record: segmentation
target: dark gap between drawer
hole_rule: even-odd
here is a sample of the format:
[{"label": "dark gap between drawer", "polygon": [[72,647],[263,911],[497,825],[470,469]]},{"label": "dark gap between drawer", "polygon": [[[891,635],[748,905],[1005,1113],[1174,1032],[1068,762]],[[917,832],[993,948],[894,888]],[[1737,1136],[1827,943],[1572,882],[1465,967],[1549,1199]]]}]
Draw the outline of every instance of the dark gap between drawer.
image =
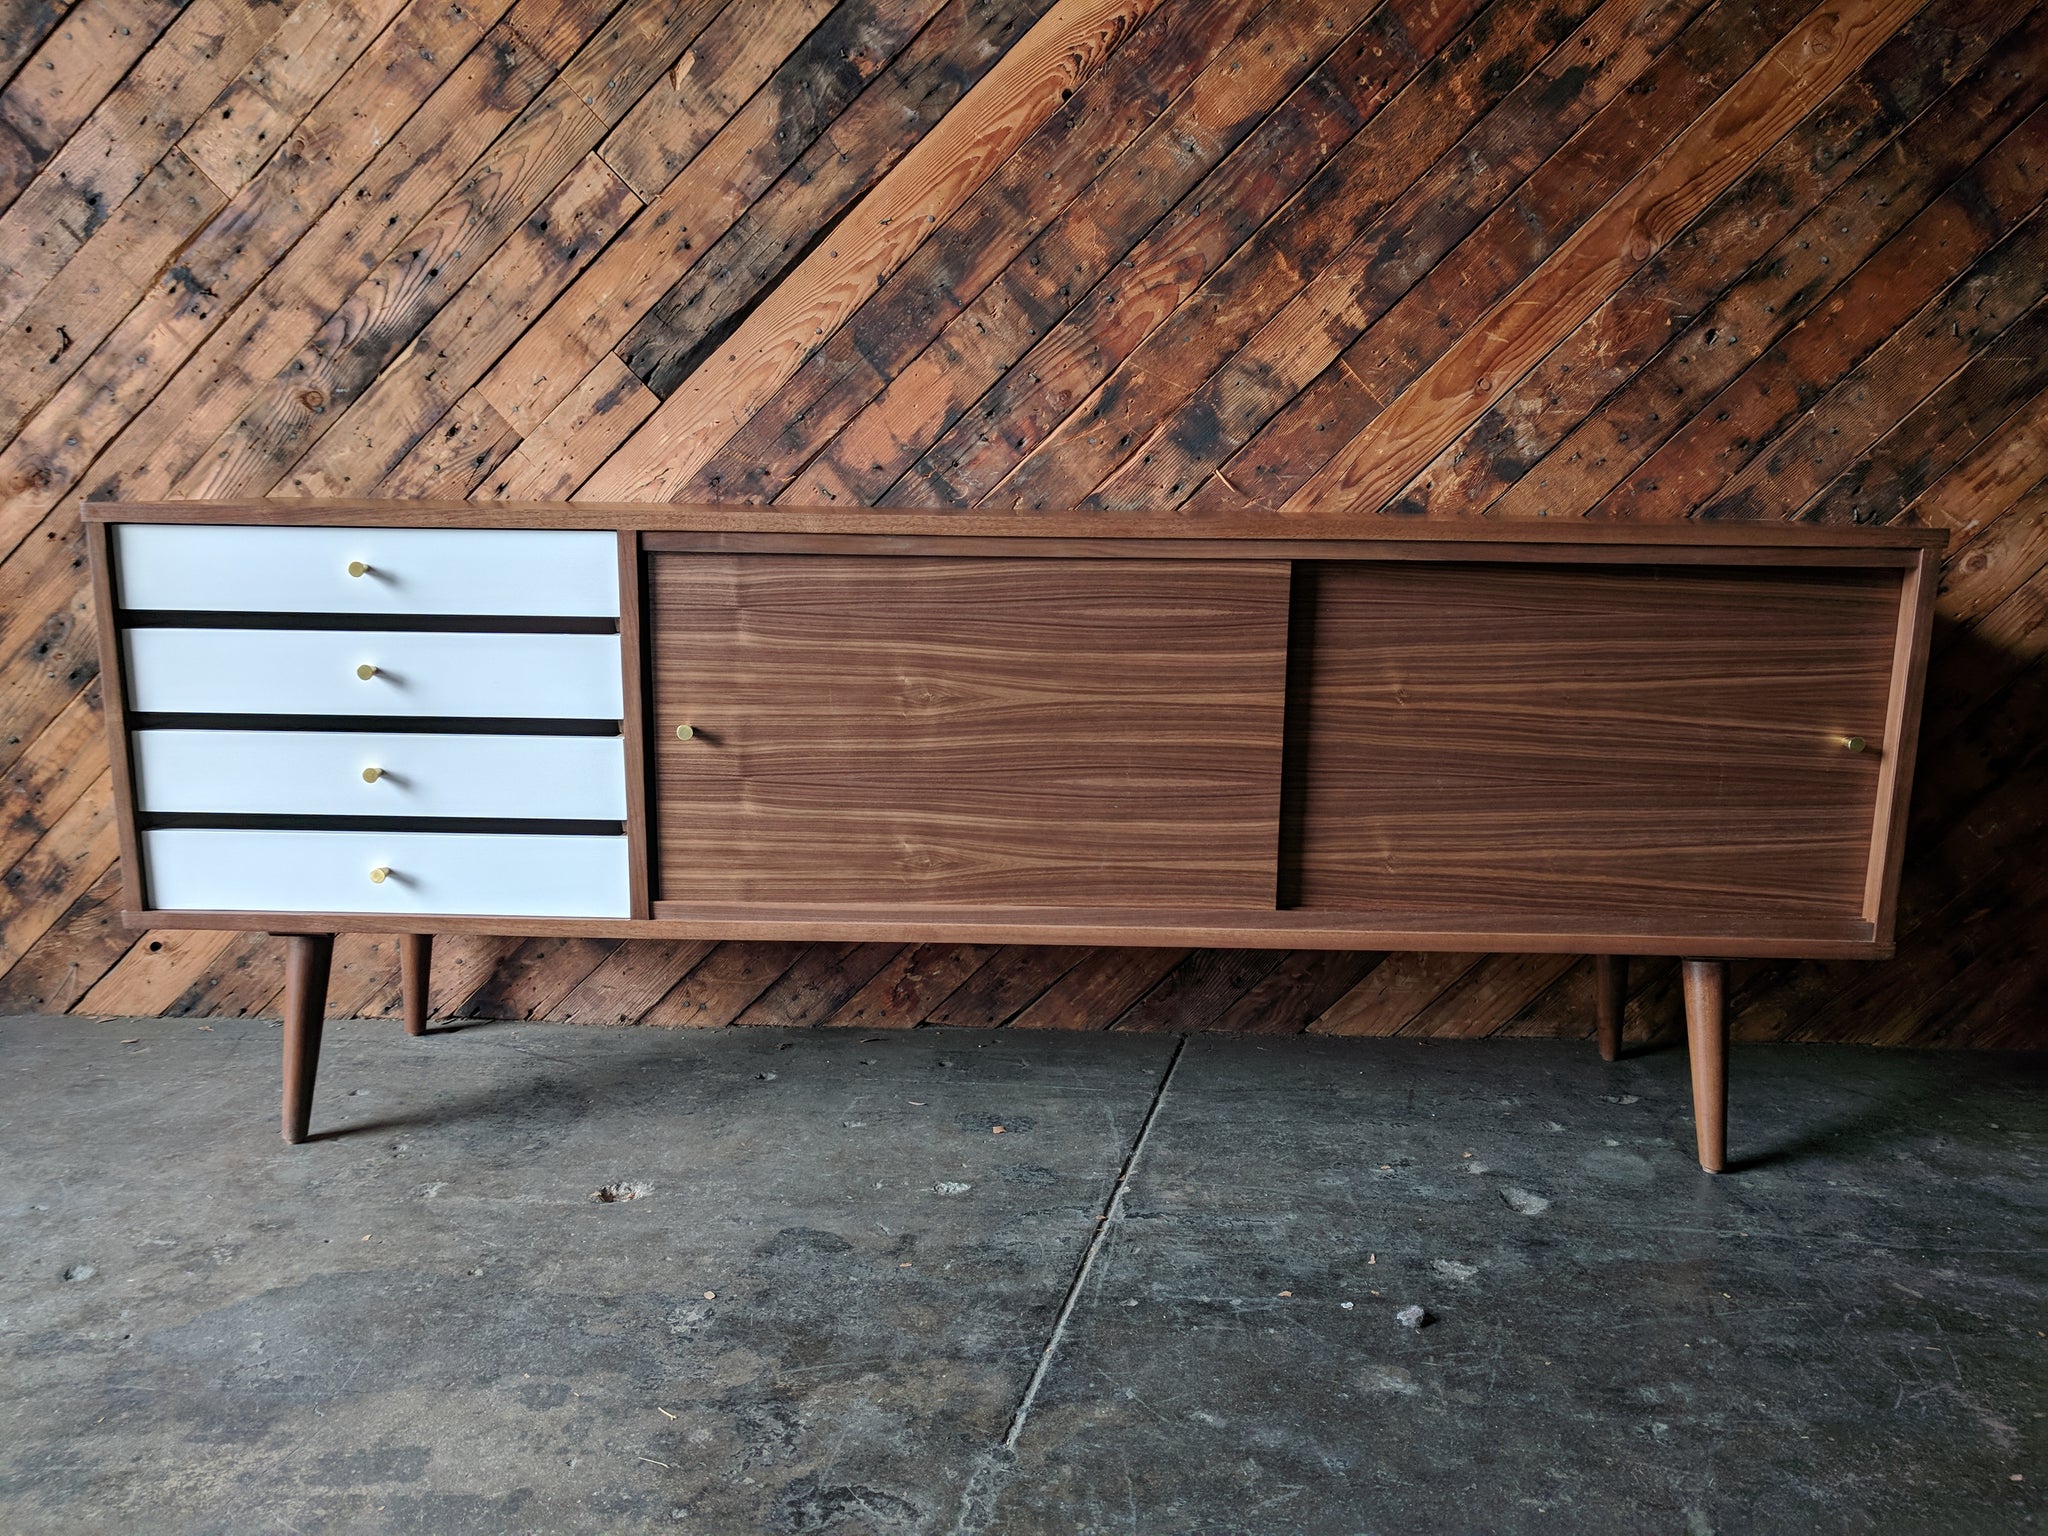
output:
[{"label": "dark gap between drawer", "polygon": [[138,814],[138,826],[144,830],[196,829],[379,832],[515,833],[590,836],[623,836],[625,827],[622,821],[557,818],[398,816],[146,812]]},{"label": "dark gap between drawer", "polygon": [[123,610],[119,616],[120,627],[258,630],[404,632],[617,634],[619,620],[607,617],[491,615],[425,615],[234,612],[203,610]]},{"label": "dark gap between drawer", "polygon": [[311,715],[230,713],[130,712],[125,719],[129,731],[157,729],[214,730],[256,730],[425,734],[555,736],[620,736],[620,720],[546,718]]}]

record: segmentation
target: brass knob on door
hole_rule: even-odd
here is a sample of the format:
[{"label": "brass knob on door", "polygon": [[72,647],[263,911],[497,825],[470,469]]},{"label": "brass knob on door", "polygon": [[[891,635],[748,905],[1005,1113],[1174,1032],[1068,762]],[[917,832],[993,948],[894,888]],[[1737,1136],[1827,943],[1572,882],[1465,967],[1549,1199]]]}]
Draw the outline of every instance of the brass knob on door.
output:
[{"label": "brass knob on door", "polygon": [[1867,743],[1865,738],[1859,735],[1849,735],[1838,738],[1840,744],[1844,749],[1853,754],[1859,754],[1867,751]]},{"label": "brass knob on door", "polygon": [[385,882],[391,874],[391,870],[384,866],[379,866],[372,869],[369,873],[369,878],[372,883],[381,884]]},{"label": "brass knob on door", "polygon": [[361,779],[367,784],[373,784],[384,776],[384,770],[378,767],[370,766],[361,770]]},{"label": "brass knob on door", "polygon": [[676,726],[675,734],[677,739],[685,741],[691,740],[694,736],[694,726],[687,724]]},{"label": "brass knob on door", "polygon": [[369,574],[373,568],[365,562],[358,560],[350,561],[346,569],[350,577],[360,578]]},{"label": "brass knob on door", "polygon": [[356,669],[356,675],[359,679],[367,681],[375,677],[379,670],[374,664],[365,663],[359,665]]}]

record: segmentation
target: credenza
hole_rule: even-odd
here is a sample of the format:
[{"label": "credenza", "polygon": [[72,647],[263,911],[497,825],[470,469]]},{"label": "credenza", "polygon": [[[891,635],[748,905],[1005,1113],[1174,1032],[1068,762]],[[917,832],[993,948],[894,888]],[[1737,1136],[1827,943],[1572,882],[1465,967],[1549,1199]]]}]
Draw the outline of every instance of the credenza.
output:
[{"label": "credenza", "polygon": [[86,506],[130,926],[245,929],[287,935],[283,1135],[307,1137],[333,936],[343,930],[400,934],[407,1029],[423,1032],[431,937],[443,934],[1554,952],[1596,955],[1601,1054],[1617,1052],[1628,956],[1681,958],[1699,1159],[1724,1168],[1727,958],[1887,956],[1942,533],[1904,528],[1099,514],[1001,515],[544,504],[248,502]]}]

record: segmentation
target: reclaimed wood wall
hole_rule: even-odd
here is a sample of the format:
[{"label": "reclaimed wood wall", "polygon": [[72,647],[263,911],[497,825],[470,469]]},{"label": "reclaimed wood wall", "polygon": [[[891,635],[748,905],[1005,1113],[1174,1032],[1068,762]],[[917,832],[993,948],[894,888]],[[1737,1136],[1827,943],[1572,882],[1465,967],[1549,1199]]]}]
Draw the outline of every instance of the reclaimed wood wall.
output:
[{"label": "reclaimed wood wall", "polygon": [[[2048,633],[2048,8],[2005,0],[623,0],[0,0],[0,691],[7,811],[0,823],[0,1010],[193,1014],[275,1012],[282,978],[276,940],[121,929],[78,498],[350,495],[771,501],[811,505],[1371,509],[1390,517],[1906,519],[1953,530],[1895,962],[1738,968],[1739,1034],[1907,1043],[2038,1044],[2048,991],[2042,650]],[[443,940],[433,990],[442,1012],[605,1022],[943,1024],[1433,1035],[1588,1032],[1591,967],[1567,957]],[[393,941],[356,938],[337,957],[335,1012],[396,1011]],[[1633,1031],[1671,1027],[1672,968],[1638,966]]]}]

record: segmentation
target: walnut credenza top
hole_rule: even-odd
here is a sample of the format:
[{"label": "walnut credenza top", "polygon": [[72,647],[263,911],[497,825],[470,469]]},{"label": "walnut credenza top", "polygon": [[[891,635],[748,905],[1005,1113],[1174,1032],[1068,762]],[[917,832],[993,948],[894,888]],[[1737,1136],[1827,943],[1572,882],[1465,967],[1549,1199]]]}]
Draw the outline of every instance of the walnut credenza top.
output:
[{"label": "walnut credenza top", "polygon": [[1916,529],[1060,515],[958,515],[683,507],[292,502],[89,506],[131,923],[154,926],[629,935],[1839,956],[1887,954],[1940,534]]}]

